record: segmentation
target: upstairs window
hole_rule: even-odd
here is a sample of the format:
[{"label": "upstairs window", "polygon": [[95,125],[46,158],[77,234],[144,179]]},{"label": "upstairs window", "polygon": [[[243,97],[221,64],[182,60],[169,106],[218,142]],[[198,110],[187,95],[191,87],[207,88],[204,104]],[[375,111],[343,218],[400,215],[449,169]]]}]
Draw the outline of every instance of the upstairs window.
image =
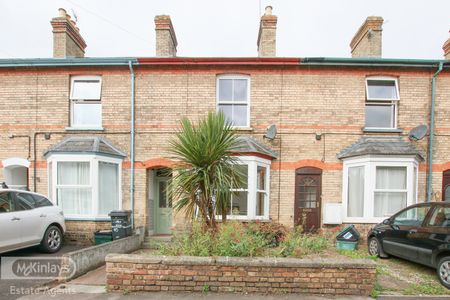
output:
[{"label": "upstairs window", "polygon": [[238,127],[249,127],[249,80],[248,76],[230,75],[218,77],[217,82],[217,110],[223,112],[228,121],[232,123],[233,126]]},{"label": "upstairs window", "polygon": [[397,126],[397,104],[399,99],[398,82],[396,78],[376,77],[371,77],[366,79],[366,93],[365,116],[365,127],[371,129],[395,129]]},{"label": "upstairs window", "polygon": [[71,89],[70,93],[71,109],[71,127],[76,128],[92,129],[101,128],[102,124],[101,90],[101,76],[75,76],[71,78]]}]

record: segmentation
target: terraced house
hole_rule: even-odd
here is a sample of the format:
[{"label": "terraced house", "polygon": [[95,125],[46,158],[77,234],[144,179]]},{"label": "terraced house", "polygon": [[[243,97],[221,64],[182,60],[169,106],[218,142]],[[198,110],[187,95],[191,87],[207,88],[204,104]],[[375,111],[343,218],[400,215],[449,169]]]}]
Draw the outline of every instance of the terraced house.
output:
[{"label": "terraced house", "polygon": [[174,135],[183,116],[197,121],[211,111],[222,111],[233,124],[240,136],[237,150],[241,167],[247,175],[247,181],[230,200],[230,218],[245,221],[256,220],[278,222],[290,226],[301,224],[309,230],[328,229],[354,222],[362,230],[410,204],[426,200],[450,201],[450,39],[443,45],[445,60],[382,59],[382,17],[368,17],[350,42],[352,58],[305,57],[285,58],[276,56],[276,36],[277,18],[268,7],[261,19],[257,40],[258,56],[231,58],[176,57],[177,40],[170,16],[155,16],[157,57],[84,58],[86,44],[75,24],[62,8],[53,20],[54,59],[0,59],[0,98],[2,105],[0,124],[0,180],[13,187],[33,190],[45,194],[65,210],[69,240],[83,242],[92,241],[93,231],[110,227],[108,212],[117,209],[132,209],[134,227],[144,226],[149,234],[166,234],[185,225],[184,215],[173,213],[166,191],[167,171],[174,163],[168,152],[168,142]]}]

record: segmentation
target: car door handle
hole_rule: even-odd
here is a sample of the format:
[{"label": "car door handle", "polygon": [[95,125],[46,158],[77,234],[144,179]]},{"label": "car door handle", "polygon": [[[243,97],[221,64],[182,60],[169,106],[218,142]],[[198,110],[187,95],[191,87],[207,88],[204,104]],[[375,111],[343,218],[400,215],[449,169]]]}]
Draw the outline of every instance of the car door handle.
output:
[{"label": "car door handle", "polygon": [[41,214],[40,217],[42,218],[46,217],[46,214]]},{"label": "car door handle", "polygon": [[17,217],[14,217],[10,220],[13,221],[17,221],[21,220],[21,219]]},{"label": "car door handle", "polygon": [[413,234],[417,233],[417,230],[415,229],[411,229],[413,230],[409,230],[409,234]]}]

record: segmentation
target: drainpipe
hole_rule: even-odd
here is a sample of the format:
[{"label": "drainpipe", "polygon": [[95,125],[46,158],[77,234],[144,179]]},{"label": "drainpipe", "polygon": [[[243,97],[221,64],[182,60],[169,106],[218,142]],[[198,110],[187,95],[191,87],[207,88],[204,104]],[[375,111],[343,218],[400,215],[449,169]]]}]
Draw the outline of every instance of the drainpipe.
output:
[{"label": "drainpipe", "polygon": [[135,159],[135,74],[133,69],[133,65],[132,61],[129,61],[129,66],[131,78],[131,130],[130,153],[131,151],[130,158],[131,165],[130,188],[130,197],[131,219],[131,224],[133,230],[134,228],[134,186],[135,178],[134,180],[135,172],[135,165],[134,167]]},{"label": "drainpipe", "polygon": [[443,62],[440,62],[438,69],[434,75],[433,75],[431,83],[432,85],[431,105],[430,120],[429,144],[428,155],[428,169],[427,192],[427,202],[431,202],[432,192],[432,175],[433,153],[433,146],[435,118],[435,112],[436,80],[437,77],[443,68]]}]

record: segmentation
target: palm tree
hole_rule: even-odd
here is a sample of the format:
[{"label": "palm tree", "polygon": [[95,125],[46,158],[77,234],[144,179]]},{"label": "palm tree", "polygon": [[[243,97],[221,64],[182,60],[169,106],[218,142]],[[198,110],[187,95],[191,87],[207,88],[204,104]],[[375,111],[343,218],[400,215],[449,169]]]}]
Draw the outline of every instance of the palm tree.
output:
[{"label": "palm tree", "polygon": [[237,160],[232,154],[232,150],[236,145],[236,135],[232,129],[232,125],[227,121],[222,113],[210,113],[205,119],[201,120],[195,125],[185,117],[181,122],[181,130],[176,134],[176,138],[170,141],[171,152],[179,162],[174,167],[173,177],[169,187],[172,199],[177,199],[173,207],[178,211],[184,209],[187,217],[195,219],[197,207],[202,222],[206,228],[217,230],[216,214],[220,213],[225,222],[231,195],[231,189],[242,185],[243,175],[236,166]]}]

